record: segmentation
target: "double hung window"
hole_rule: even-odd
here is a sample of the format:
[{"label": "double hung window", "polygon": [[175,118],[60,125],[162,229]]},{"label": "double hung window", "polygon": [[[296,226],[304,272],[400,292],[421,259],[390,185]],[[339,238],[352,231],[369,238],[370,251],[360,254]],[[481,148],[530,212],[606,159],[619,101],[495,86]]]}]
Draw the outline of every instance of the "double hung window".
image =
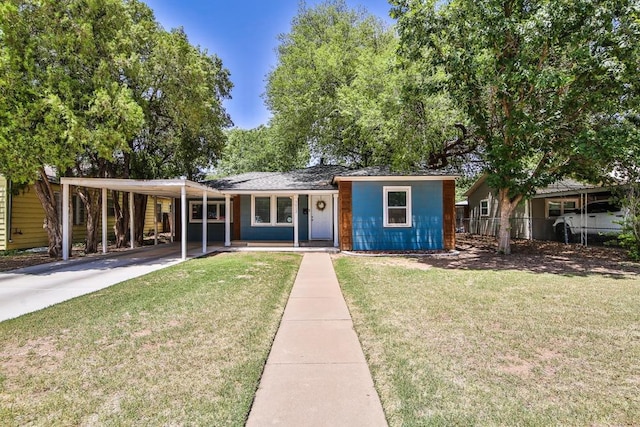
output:
[{"label": "double hung window", "polygon": [[384,212],[384,227],[411,227],[412,222],[411,203],[411,187],[407,186],[385,186],[383,189],[384,204],[383,208]]},{"label": "double hung window", "polygon": [[291,197],[287,196],[273,196],[252,196],[251,210],[252,226],[293,226],[293,202]]}]

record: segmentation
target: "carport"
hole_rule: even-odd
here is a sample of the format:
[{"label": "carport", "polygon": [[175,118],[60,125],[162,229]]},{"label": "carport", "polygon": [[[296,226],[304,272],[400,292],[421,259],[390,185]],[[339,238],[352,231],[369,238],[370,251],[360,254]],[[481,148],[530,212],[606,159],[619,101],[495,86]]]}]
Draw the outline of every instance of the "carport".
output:
[{"label": "carport", "polygon": [[[113,190],[129,193],[130,221],[129,225],[131,237],[134,233],[134,205],[133,200],[134,194],[142,194],[155,197],[165,197],[180,200],[181,218],[181,256],[183,260],[187,258],[187,198],[202,198],[203,206],[207,206],[207,196],[222,196],[221,192],[208,186],[184,179],[137,180],[133,179],[98,178],[85,178],[63,177],[59,180],[62,186],[62,223],[63,227],[62,244],[63,259],[67,261],[70,247],[70,212],[69,208],[70,200],[70,186],[93,188],[101,190],[102,226],[102,253],[107,253],[107,190]],[[225,246],[230,246],[230,217],[228,214],[225,219]],[[207,221],[203,221],[202,236],[203,253],[207,252]],[[225,194],[225,200],[226,212],[230,212],[231,195]],[[132,237],[130,246],[134,248],[134,242]],[[173,214],[175,218],[176,209],[173,209]]]}]

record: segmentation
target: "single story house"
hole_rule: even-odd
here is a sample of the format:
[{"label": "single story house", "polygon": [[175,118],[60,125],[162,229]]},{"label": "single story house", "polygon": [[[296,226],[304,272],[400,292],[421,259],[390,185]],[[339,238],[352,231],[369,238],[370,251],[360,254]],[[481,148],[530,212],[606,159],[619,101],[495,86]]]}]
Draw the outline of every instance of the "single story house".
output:
[{"label": "single story house", "polygon": [[[544,188],[538,189],[535,195],[519,204],[511,218],[511,238],[517,238],[543,240],[556,240],[553,224],[558,217],[566,213],[580,208],[586,204],[596,201],[609,199],[613,188],[583,183],[570,179],[565,179]],[[468,218],[464,220],[466,231],[473,234],[490,235],[497,236],[499,229],[499,202],[496,196],[497,192],[490,188],[486,182],[487,175],[482,175],[465,194],[468,201]]]},{"label": "single story house", "polygon": [[285,242],[295,247],[307,244],[333,246],[342,250],[373,251],[451,250],[455,244],[455,175],[440,171],[422,170],[409,173],[398,173],[384,167],[353,169],[340,166],[320,165],[288,172],[253,172],[197,183],[184,180],[163,180],[147,181],[103,179],[61,178],[63,186],[74,185],[105,189],[117,189],[156,196],[175,197],[175,239],[181,239],[185,258],[187,242],[202,241],[204,251],[208,242],[220,242],[226,246],[254,243]]}]

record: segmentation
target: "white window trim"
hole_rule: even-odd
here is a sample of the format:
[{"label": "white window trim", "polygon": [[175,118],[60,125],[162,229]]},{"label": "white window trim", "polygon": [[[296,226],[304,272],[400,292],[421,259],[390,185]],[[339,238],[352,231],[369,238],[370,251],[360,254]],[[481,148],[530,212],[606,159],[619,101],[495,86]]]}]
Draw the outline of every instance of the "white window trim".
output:
[{"label": "white window trim", "polygon": [[565,207],[565,203],[570,202],[575,202],[575,207],[571,209],[576,209],[580,208],[580,202],[578,198],[555,198],[551,199],[545,199],[545,218],[556,218],[556,216],[549,216],[549,204],[553,202],[554,203],[560,203],[560,209],[561,211],[560,216],[566,214]]},{"label": "white window trim", "polygon": [[[383,217],[384,227],[395,228],[408,228],[412,227],[412,207],[411,186],[383,186]],[[405,208],[406,210],[406,218],[407,222],[403,223],[389,223],[388,207],[388,192],[399,192],[401,191],[406,192],[406,199],[407,203]],[[391,207],[394,208],[401,208],[399,207]]]},{"label": "white window trim", "polygon": [[[192,217],[194,205],[202,205],[202,201],[189,201],[189,223],[201,223],[204,221],[201,219],[195,219]],[[212,206],[215,206],[217,217],[219,218],[220,206],[225,206],[225,201],[207,201],[208,210],[212,209]],[[220,219],[208,219],[206,223],[225,223],[225,219],[224,218]],[[230,222],[233,222],[233,202],[231,202],[229,216],[230,214]],[[203,214],[204,217],[204,211]]]},{"label": "white window trim", "polygon": [[[293,197],[286,195],[255,195],[251,194],[251,227],[272,227],[276,226],[281,227],[293,227],[293,211],[292,214],[292,223],[281,223],[277,222],[277,198],[290,198],[292,206],[293,209]],[[255,197],[264,198],[268,197],[270,200],[270,222],[255,222]]]},{"label": "white window trim", "polygon": [[[483,217],[488,217],[490,213],[490,208],[489,199],[481,199],[479,205],[480,216]],[[486,203],[486,208],[483,208],[483,203]],[[484,212],[482,211],[486,209],[486,211]]]}]

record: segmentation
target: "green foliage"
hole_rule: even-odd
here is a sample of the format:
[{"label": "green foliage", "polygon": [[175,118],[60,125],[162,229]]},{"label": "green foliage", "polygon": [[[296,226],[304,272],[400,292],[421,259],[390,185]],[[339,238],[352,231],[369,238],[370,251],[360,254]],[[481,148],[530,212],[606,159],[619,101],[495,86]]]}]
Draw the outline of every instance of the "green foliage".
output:
[{"label": "green foliage", "polygon": [[[150,8],[136,0],[11,0],[0,4],[0,165],[0,172],[16,184],[31,183],[44,177],[44,166],[52,166],[62,176],[117,177],[148,179],[182,176],[192,179],[200,177],[202,169],[213,165],[224,145],[225,137],[222,129],[232,124],[222,105],[222,99],[228,98],[232,85],[227,71],[219,58],[191,45],[183,30],[164,31],[157,23]],[[59,222],[52,192],[45,178],[38,194],[47,213],[50,239],[59,240],[59,232],[50,228]],[[88,215],[97,215],[97,199],[84,196]],[[88,229],[88,236],[96,238],[95,229]],[[143,221],[145,210],[139,209],[138,214]],[[87,220],[88,228],[98,222]],[[59,243],[49,241],[52,247]]]},{"label": "green foliage", "polygon": [[[433,1],[394,0],[393,15],[397,17],[401,43],[400,51],[405,61],[422,64],[424,72],[439,70],[443,73],[442,86],[469,119],[469,136],[475,139],[477,154],[485,164],[489,186],[502,192],[500,209],[509,213],[522,197],[530,196],[536,190],[569,175],[592,179],[602,177],[625,145],[610,129],[618,125],[622,114],[637,106],[638,51],[636,40],[640,39],[640,30],[637,23],[639,4],[631,0],[607,2],[576,1],[564,2],[538,1],[529,2],[488,0],[482,2],[463,0],[441,3]],[[508,234],[508,226],[505,222],[503,231]]]},{"label": "green foliage", "polygon": [[3,120],[0,129],[0,171],[15,182],[32,182],[37,178],[39,169],[44,165],[55,166],[60,172],[73,168],[83,153],[91,151],[104,158],[126,148],[126,142],[138,132],[143,120],[141,108],[135,103],[130,89],[122,79],[122,72],[132,55],[127,35],[133,25],[121,0],[76,1],[78,0],[31,2],[15,0],[4,3],[0,11],[1,56],[0,69],[0,90],[3,94]]},{"label": "green foliage", "polygon": [[640,184],[635,183],[624,188],[618,198],[618,201],[625,212],[625,216],[621,223],[622,229],[621,233],[617,236],[618,243],[627,250],[629,258],[635,261],[640,261]]},{"label": "green foliage", "polygon": [[150,55],[130,78],[136,90],[135,96],[144,111],[145,125],[142,132],[130,141],[131,163],[122,165],[132,177],[146,179],[185,176],[192,180],[201,177],[201,170],[212,166],[219,157],[226,139],[223,129],[232,123],[222,105],[223,99],[228,98],[232,85],[229,79],[229,74],[218,57],[191,45],[182,29],[169,32],[159,31],[154,32],[149,42]]},{"label": "green foliage", "polygon": [[442,72],[423,72],[422,64],[397,63],[398,40],[395,31],[362,10],[352,10],[341,0],[323,2],[314,8],[301,7],[289,33],[280,36],[279,65],[268,75],[266,101],[274,116],[275,130],[283,140],[287,140],[290,153],[310,151],[311,159],[356,166],[389,165],[398,171],[427,166],[440,167],[449,165],[452,153],[467,154],[470,146],[459,138],[464,117],[441,86]]},{"label": "green foliage", "polygon": [[304,167],[308,159],[306,152],[298,153],[296,149],[293,156],[289,151],[286,141],[278,138],[278,134],[273,127],[261,126],[255,129],[245,130],[235,128],[227,131],[227,142],[221,159],[216,168],[216,175],[221,176],[257,171],[285,171]]}]

